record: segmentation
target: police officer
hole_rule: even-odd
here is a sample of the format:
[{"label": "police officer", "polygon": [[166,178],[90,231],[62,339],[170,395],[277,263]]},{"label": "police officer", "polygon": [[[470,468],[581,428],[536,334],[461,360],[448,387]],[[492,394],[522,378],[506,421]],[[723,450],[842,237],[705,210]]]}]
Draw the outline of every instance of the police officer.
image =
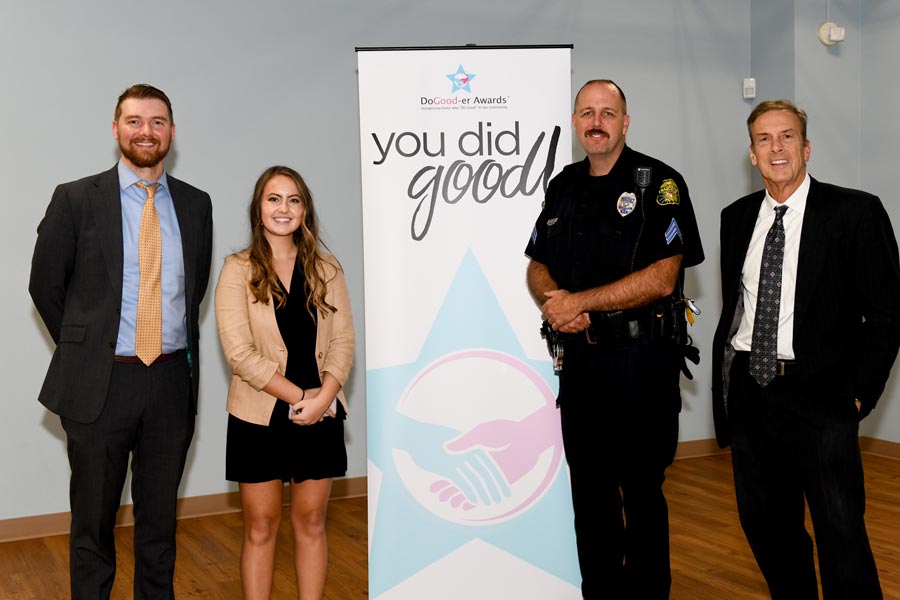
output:
[{"label": "police officer", "polygon": [[681,176],[666,164],[628,148],[625,138],[630,121],[623,91],[611,80],[590,80],[578,91],[572,118],[573,128],[588,157],[567,167],[550,182],[543,208],[526,249],[529,261],[527,283],[545,321],[558,333],[564,354],[558,398],[566,456],[570,471],[583,598],[668,598],[670,584],[667,505],[662,490],[665,470],[675,457],[680,407],[679,370],[687,356],[696,363],[696,352],[685,333],[685,303],[682,290],[684,268],[699,264],[704,257],[687,188]]}]

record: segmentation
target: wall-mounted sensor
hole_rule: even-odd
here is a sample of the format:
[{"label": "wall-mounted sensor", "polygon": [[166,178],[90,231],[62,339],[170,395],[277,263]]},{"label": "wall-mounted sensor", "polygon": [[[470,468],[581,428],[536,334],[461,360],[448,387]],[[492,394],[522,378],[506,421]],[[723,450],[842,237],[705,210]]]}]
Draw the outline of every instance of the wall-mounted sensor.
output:
[{"label": "wall-mounted sensor", "polygon": [[755,78],[743,78],[743,99],[754,99],[756,96],[756,83]]},{"label": "wall-mounted sensor", "polygon": [[818,34],[818,38],[822,44],[829,46],[845,40],[845,30],[843,27],[839,27],[833,22],[828,21],[824,23],[819,27]]}]

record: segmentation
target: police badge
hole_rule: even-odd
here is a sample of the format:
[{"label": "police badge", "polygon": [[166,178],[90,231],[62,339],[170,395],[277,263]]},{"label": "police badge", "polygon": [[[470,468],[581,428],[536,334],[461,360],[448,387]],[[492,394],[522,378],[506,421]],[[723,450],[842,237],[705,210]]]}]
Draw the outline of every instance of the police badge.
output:
[{"label": "police badge", "polygon": [[617,204],[617,210],[621,217],[625,217],[633,211],[636,205],[636,194],[628,192],[623,192],[618,199]]},{"label": "police badge", "polygon": [[680,205],[680,199],[679,190],[676,183],[671,179],[665,179],[660,186],[656,203],[662,206],[669,205]]}]

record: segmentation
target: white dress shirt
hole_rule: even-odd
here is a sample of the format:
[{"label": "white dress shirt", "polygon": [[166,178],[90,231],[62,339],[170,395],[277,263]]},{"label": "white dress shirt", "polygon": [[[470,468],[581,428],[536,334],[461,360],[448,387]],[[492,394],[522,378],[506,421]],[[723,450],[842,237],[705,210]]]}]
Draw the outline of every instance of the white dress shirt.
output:
[{"label": "white dress shirt", "polygon": [[[788,206],[783,219],[785,231],[785,243],[779,316],[777,351],[778,358],[784,360],[793,360],[795,357],[793,349],[793,323],[799,247],[800,243],[803,217],[810,185],[810,177],[808,172],[798,189],[782,204]],[[741,281],[744,311],[743,317],[732,343],[736,351],[750,351],[751,347],[762,254],[766,236],[774,221],[775,215],[775,207],[779,205],[767,191],[761,206],[744,262]]]}]

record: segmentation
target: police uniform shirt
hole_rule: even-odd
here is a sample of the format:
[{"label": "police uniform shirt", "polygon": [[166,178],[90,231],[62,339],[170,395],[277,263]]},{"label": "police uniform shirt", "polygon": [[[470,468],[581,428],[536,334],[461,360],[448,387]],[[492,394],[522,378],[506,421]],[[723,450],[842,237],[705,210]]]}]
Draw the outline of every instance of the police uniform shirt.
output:
[{"label": "police uniform shirt", "polygon": [[[660,161],[634,151],[626,146],[615,165],[607,175],[594,177],[589,174],[589,159],[568,166],[550,182],[543,210],[538,218],[525,252],[529,258],[546,266],[560,288],[575,292],[610,283],[668,257],[683,254],[682,269],[701,263],[704,256],[687,187],[679,173]],[[638,165],[652,168],[650,185],[642,192],[636,186],[633,172]]]}]

